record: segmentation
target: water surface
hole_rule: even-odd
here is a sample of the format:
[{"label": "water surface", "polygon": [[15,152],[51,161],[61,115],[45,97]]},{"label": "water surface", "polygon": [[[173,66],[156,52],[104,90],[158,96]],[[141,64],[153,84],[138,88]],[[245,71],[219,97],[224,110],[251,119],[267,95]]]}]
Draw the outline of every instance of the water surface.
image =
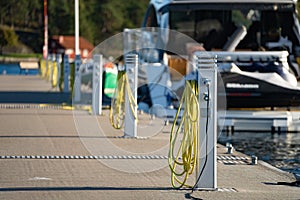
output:
[{"label": "water surface", "polygon": [[288,133],[277,135],[279,134],[264,133],[242,132],[236,132],[232,135],[228,135],[223,132],[219,138],[219,143],[225,144],[228,142],[232,144],[236,150],[244,153],[248,155],[254,155],[258,157],[258,159],[265,161],[272,165],[276,167],[284,170],[291,171],[300,170],[300,133]]}]

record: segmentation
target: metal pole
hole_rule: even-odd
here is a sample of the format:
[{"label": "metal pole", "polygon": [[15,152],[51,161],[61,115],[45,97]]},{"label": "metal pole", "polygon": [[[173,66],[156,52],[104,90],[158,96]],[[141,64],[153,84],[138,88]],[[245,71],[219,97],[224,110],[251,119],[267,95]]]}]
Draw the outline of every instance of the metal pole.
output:
[{"label": "metal pole", "polygon": [[94,59],[93,66],[93,80],[92,105],[93,114],[96,115],[102,115],[102,88],[103,88],[102,84],[103,74],[103,70],[102,55],[101,55],[98,54],[93,56],[93,61]]},{"label": "metal pole", "polygon": [[135,105],[137,101],[137,94],[138,74],[138,55],[136,54],[130,53],[125,56],[125,62],[126,72],[128,79],[129,85],[132,93],[133,99],[130,99],[134,101],[134,102],[130,101],[129,93],[125,90],[126,91],[125,102],[125,116],[124,129],[124,133],[125,137],[137,137],[137,121],[136,117],[137,113],[137,106]]},{"label": "metal pole", "polygon": [[81,61],[80,57],[79,38],[79,0],[75,0],[75,73],[74,92],[74,100],[75,102],[79,102],[81,99],[81,90],[80,92],[81,84],[80,69]]},{"label": "metal pole", "polygon": [[69,61],[69,57],[66,53],[64,56],[64,90],[62,91],[67,92],[69,92],[69,82],[70,68]]},{"label": "metal pole", "polygon": [[197,145],[198,150],[197,169],[196,177],[197,181],[196,185],[196,189],[211,190],[217,190],[217,169],[216,160],[217,151],[216,147],[217,141],[217,70],[216,61],[215,57],[211,55],[206,52],[195,52],[194,57],[194,66],[196,66],[199,74],[198,78],[199,90],[200,121],[199,126],[200,134],[198,138]]},{"label": "metal pole", "polygon": [[48,69],[48,23],[47,6],[47,0],[44,0],[44,40],[43,53],[43,57],[46,61],[46,73]]},{"label": "metal pole", "polygon": [[79,44],[79,0],[75,0],[75,55],[80,55]]}]

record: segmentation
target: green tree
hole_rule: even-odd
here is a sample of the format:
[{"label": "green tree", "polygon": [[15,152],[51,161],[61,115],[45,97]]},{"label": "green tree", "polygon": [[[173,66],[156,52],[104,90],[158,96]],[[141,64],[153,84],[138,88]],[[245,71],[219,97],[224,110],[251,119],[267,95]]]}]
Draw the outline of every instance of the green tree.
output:
[{"label": "green tree", "polygon": [[140,27],[143,19],[143,17],[146,11],[147,6],[149,2],[148,0],[144,0],[140,1],[137,5],[136,0],[128,0],[127,2],[127,6],[126,6],[124,11],[126,19],[127,19],[125,22],[124,27],[133,28],[135,28]]},{"label": "green tree", "polygon": [[52,1],[48,1],[48,25],[49,35],[69,35],[74,33],[73,28],[74,30],[74,25],[73,21],[74,15],[74,5],[73,1],[65,0],[50,0]]},{"label": "green tree", "polygon": [[92,43],[94,43],[95,35],[95,28],[93,28],[97,25],[95,24],[90,16],[91,11],[92,13],[93,7],[91,7],[91,1],[83,1],[81,0],[80,2],[79,9],[79,13],[80,27],[80,35],[87,39],[88,40]]},{"label": "green tree", "polygon": [[1,28],[0,29],[0,55],[2,55],[3,49],[3,47],[7,45],[8,43],[6,39],[5,38],[4,30]]},{"label": "green tree", "polygon": [[[149,2],[149,0],[142,0],[138,1],[134,0],[126,0],[128,1],[120,0],[109,0],[111,1],[105,0],[107,1],[102,1],[95,5],[91,18],[93,18],[93,22],[96,24],[97,28],[95,31],[95,40],[99,42],[117,33],[122,32],[124,28],[136,28],[140,27],[146,9]],[[96,1],[91,0],[93,4]]]},{"label": "green tree", "polygon": [[13,46],[17,44],[18,42],[18,37],[12,29],[3,27],[0,27],[0,54],[2,55],[4,45],[5,46]]},{"label": "green tree", "polygon": [[[74,1],[64,0],[52,0],[49,2],[48,13],[48,23],[49,35],[74,35],[75,31],[75,14]],[[94,37],[94,33],[93,28],[95,25],[89,15],[93,8],[89,5],[90,0],[85,1],[81,0],[79,5],[79,9],[80,13],[79,12],[80,28],[80,35],[84,37],[93,43]]]},{"label": "green tree", "polygon": [[[149,0],[126,0],[79,0],[80,22],[80,35],[84,37],[94,44],[98,44],[105,39],[117,33],[122,32],[124,28],[133,28],[140,27]],[[0,0],[0,25],[4,25],[12,28],[19,31],[35,33],[40,38],[34,38],[37,42],[34,43],[40,47],[34,49],[40,49],[42,52],[43,30],[44,25],[43,12],[43,0]],[[49,36],[56,35],[73,35],[75,31],[74,12],[74,0],[48,0],[48,26]],[[34,44],[31,40],[27,43]],[[20,40],[25,38],[20,36]],[[26,35],[25,40],[28,40]],[[26,43],[23,39],[22,42]]]},{"label": "green tree", "polygon": [[40,28],[41,23],[42,11],[41,13],[42,4],[41,0],[29,0],[31,1],[25,0],[1,0],[0,3],[0,24],[2,25],[6,25],[12,27],[17,27],[18,29],[23,28],[31,29],[32,28],[36,29]]}]

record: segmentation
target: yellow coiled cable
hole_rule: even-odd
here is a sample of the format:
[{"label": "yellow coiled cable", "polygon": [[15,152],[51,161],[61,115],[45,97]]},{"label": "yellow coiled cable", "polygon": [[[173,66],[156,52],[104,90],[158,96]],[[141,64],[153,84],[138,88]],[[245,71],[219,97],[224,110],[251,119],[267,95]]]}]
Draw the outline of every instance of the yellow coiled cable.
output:
[{"label": "yellow coiled cable", "polygon": [[[170,139],[170,145],[168,157],[169,166],[171,170],[171,180],[173,188],[180,188],[184,186],[191,188],[194,186],[187,184],[188,177],[193,173],[197,163],[197,145],[199,117],[199,107],[197,95],[198,94],[198,90],[196,81],[186,81],[186,84],[180,104],[171,130]],[[180,133],[183,128],[183,135],[179,147],[177,147],[176,142]],[[177,120],[183,108],[183,113],[180,124],[176,127]]]},{"label": "yellow coiled cable", "polygon": [[57,63],[55,62],[53,62],[53,66],[52,77],[52,87],[55,88],[57,86],[58,82],[58,70]]},{"label": "yellow coiled cable", "polygon": [[131,109],[135,119],[137,119],[137,113],[135,112],[137,105],[137,103],[132,93],[129,83],[127,75],[125,71],[120,71],[118,72],[117,81],[117,88],[115,92],[114,96],[112,99],[110,113],[110,121],[113,127],[117,129],[121,129],[122,128],[124,124],[125,114],[125,101],[126,93],[127,93],[129,100],[130,109]]}]

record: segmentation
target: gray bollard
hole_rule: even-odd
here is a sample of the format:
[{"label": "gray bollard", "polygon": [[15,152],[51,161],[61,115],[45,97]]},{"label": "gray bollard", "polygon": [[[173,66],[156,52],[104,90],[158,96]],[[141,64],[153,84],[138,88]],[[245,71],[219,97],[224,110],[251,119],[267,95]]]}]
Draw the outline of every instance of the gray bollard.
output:
[{"label": "gray bollard", "polygon": [[74,90],[74,100],[75,102],[79,102],[81,99],[81,72],[80,68],[81,64],[81,59],[80,55],[76,55],[75,58],[75,73]]},{"label": "gray bollard", "polygon": [[61,70],[62,57],[61,54],[56,54],[56,58],[57,68],[58,77],[57,75],[57,86],[55,86],[59,89],[60,84]]},{"label": "gray bollard", "polygon": [[53,84],[53,70],[54,66],[53,61],[53,54],[49,54],[48,57],[48,59],[50,62],[49,66],[48,66],[50,70],[50,78],[49,79],[52,86]]},{"label": "gray bollard", "polygon": [[[137,115],[137,106],[135,105],[129,105],[137,102],[137,93],[138,73],[138,55],[136,54],[130,53],[132,54],[127,54],[125,57],[126,73],[128,78],[129,86],[130,88],[135,102],[130,102],[129,100],[128,91],[126,91],[125,106],[125,116],[124,129],[124,133],[125,137],[137,137],[137,119],[135,118]],[[133,108],[134,110],[131,109]]]},{"label": "gray bollard", "polygon": [[64,57],[64,87],[63,91],[65,92],[69,92],[69,81],[70,71],[69,56],[65,54]]},{"label": "gray bollard", "polygon": [[55,67],[54,63],[56,60],[56,54],[52,54],[51,57],[51,64],[52,62],[51,67],[51,84],[53,87],[53,84],[54,80],[53,82],[54,76],[54,67]]},{"label": "gray bollard", "polygon": [[92,110],[94,115],[102,115],[102,92],[103,84],[102,86],[103,70],[103,66],[102,55],[97,54],[99,55],[94,55],[93,58],[94,62],[93,63],[93,83],[92,102]]}]

